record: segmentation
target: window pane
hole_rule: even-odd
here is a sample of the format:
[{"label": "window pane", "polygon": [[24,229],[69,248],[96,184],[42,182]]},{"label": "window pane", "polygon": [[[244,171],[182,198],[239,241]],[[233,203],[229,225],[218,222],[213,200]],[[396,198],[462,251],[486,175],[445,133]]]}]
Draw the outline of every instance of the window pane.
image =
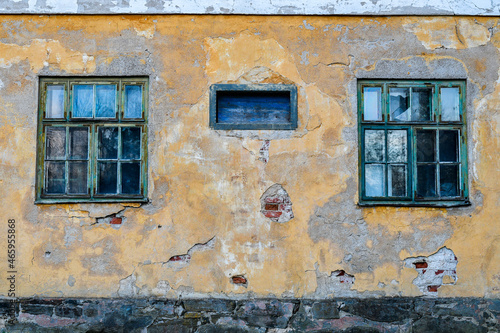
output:
[{"label": "window pane", "polygon": [[98,185],[98,194],[117,194],[117,162],[99,162],[98,165],[99,174]]},{"label": "window pane", "polygon": [[441,162],[458,162],[458,130],[439,130],[439,157]]},{"label": "window pane", "polygon": [[99,127],[99,159],[118,159],[118,127]]},{"label": "window pane", "polygon": [[64,118],[64,85],[47,85],[46,106],[46,111],[45,118]]},{"label": "window pane", "polygon": [[122,130],[122,159],[140,159],[141,137],[141,129],[138,127],[124,127],[120,130]]},{"label": "window pane", "polygon": [[69,187],[68,189],[68,193],[75,194],[87,194],[87,162],[68,162],[68,175],[69,179],[68,183]]},{"label": "window pane", "polygon": [[407,130],[388,130],[388,158],[389,162],[407,162]]},{"label": "window pane", "polygon": [[142,86],[134,85],[125,85],[125,107],[124,118],[142,118]]},{"label": "window pane", "polygon": [[93,117],[94,98],[93,93],[93,85],[73,85],[73,108],[72,117],[85,117],[89,118]]},{"label": "window pane", "polygon": [[432,93],[432,89],[428,88],[412,88],[412,100],[411,102],[412,106],[412,110],[411,121],[427,121],[431,120],[431,107]]},{"label": "window pane", "polygon": [[96,117],[111,118],[115,118],[116,110],[116,85],[96,85]]},{"label": "window pane", "polygon": [[86,127],[80,128],[82,127],[69,127],[69,159],[81,159],[85,160],[88,159],[88,128]]},{"label": "window pane", "polygon": [[364,121],[378,121],[382,120],[381,95],[381,87],[364,87],[363,91],[364,93]]},{"label": "window pane", "polygon": [[365,161],[370,162],[374,161],[379,162],[384,161],[385,155],[385,135],[384,130],[365,130]]},{"label": "window pane", "polygon": [[418,165],[417,168],[417,197],[436,197],[436,165]]},{"label": "window pane", "polygon": [[435,139],[436,139],[435,130],[418,130],[416,140],[417,138],[417,162],[432,162],[436,161],[435,146],[436,148]]},{"label": "window pane", "polygon": [[140,194],[140,163],[136,163],[122,163],[121,166],[122,188],[122,194]]},{"label": "window pane", "polygon": [[46,159],[65,159],[66,153],[66,127],[47,127],[46,132]]},{"label": "window pane", "polygon": [[441,88],[441,93],[440,97],[441,103],[441,119],[444,121],[460,121],[459,112],[459,88]]},{"label": "window pane", "polygon": [[46,171],[46,185],[45,189],[46,193],[53,194],[58,194],[65,193],[65,162],[55,162],[49,161],[45,163]]},{"label": "window pane", "polygon": [[440,194],[442,197],[453,196],[459,196],[458,184],[459,180],[458,165],[440,165]]},{"label": "window pane", "polygon": [[410,121],[409,112],[409,88],[390,88],[390,119],[394,121]]},{"label": "window pane", "polygon": [[388,182],[389,180],[388,193],[389,196],[400,197],[404,197],[407,195],[406,192],[407,185],[406,166],[404,165],[389,165]]},{"label": "window pane", "polygon": [[365,190],[366,196],[375,197],[380,197],[385,196],[385,165],[377,164],[366,164],[365,167]]}]

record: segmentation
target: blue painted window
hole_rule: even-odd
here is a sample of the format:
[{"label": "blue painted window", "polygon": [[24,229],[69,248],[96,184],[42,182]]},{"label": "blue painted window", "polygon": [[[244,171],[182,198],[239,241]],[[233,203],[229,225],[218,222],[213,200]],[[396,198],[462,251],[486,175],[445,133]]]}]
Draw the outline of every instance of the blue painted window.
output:
[{"label": "blue painted window", "polygon": [[41,203],[60,202],[137,201],[141,202],[147,199],[147,78],[40,78],[39,122],[38,141],[37,202]]},{"label": "blue painted window", "polygon": [[211,86],[210,97],[210,126],[215,129],[230,130],[234,129],[255,130],[294,130],[297,126],[297,91],[295,86],[282,84],[254,84],[250,85],[234,84],[215,84]]},{"label": "blue painted window", "polygon": [[468,204],[468,186],[465,105],[465,81],[413,81],[359,80],[358,85],[358,102],[360,189],[360,205],[452,206]]}]

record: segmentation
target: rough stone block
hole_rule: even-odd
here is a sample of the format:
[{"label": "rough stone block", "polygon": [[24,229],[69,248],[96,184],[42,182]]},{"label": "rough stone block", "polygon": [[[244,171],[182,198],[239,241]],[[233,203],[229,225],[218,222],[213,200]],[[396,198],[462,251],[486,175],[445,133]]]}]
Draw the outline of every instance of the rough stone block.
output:
[{"label": "rough stone block", "polygon": [[54,312],[54,306],[50,305],[22,304],[21,309],[23,313],[27,313],[33,315],[45,315],[52,316]]},{"label": "rough stone block", "polygon": [[317,302],[312,305],[312,309],[311,309],[313,317],[313,318],[318,319],[338,319],[339,317],[339,313],[337,305],[338,304],[334,301],[324,301],[320,302]]},{"label": "rough stone block", "polygon": [[206,312],[225,313],[229,313],[234,311],[236,306],[236,302],[232,300],[218,299],[211,299],[201,300],[184,300],[183,303],[185,310],[189,312]]},{"label": "rough stone block", "polygon": [[77,318],[82,316],[83,312],[83,308],[73,306],[68,304],[66,305],[67,304],[60,306],[55,307],[55,315],[59,317],[73,318]]},{"label": "rough stone block", "polygon": [[425,317],[414,322],[412,326],[412,333],[480,333],[487,332],[486,328],[478,326],[471,321],[457,320],[453,318],[439,318]]},{"label": "rough stone block", "polygon": [[400,322],[404,320],[416,317],[412,300],[392,298],[384,298],[386,299],[352,300],[347,301],[342,311],[371,320],[381,322]]}]

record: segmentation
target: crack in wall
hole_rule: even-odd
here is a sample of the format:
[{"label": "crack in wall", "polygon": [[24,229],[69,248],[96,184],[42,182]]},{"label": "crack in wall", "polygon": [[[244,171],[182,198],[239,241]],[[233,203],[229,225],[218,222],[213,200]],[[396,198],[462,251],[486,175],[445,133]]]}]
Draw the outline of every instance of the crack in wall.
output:
[{"label": "crack in wall", "polygon": [[205,243],[197,243],[190,248],[185,254],[181,254],[172,256],[168,261],[162,262],[162,266],[164,266],[178,270],[183,268],[190,264],[191,259],[194,252],[199,252],[214,249],[216,236],[214,236]]}]

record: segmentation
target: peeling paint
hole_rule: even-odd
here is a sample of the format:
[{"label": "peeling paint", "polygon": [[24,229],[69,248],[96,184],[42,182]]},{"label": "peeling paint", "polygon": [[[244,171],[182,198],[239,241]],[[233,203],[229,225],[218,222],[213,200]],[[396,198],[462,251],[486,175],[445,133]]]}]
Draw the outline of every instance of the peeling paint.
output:
[{"label": "peeling paint", "polygon": [[283,187],[279,184],[274,184],[265,191],[260,200],[261,204],[261,210],[262,214],[274,222],[283,223],[287,222],[294,218],[292,207],[292,203],[290,198],[288,194]]},{"label": "peeling paint", "polygon": [[188,250],[186,254],[176,255],[172,256],[169,260],[162,264],[166,266],[166,267],[173,268],[177,270],[186,267],[191,262],[192,256],[194,252],[200,252],[209,250],[213,250],[215,245],[215,236],[211,238],[211,239],[204,243],[198,243],[193,246]]},{"label": "peeling paint", "polygon": [[[221,298],[325,298],[335,294],[350,297],[416,297],[426,293],[443,297],[493,297],[500,295],[500,256],[498,223],[493,223],[500,213],[498,180],[499,160],[500,39],[498,17],[438,16],[322,16],[155,15],[10,15],[1,17],[0,32],[1,93],[0,100],[0,193],[3,219],[15,218],[19,223],[19,297],[125,297],[202,298],[207,296]],[[38,94],[39,76],[149,76],[148,167],[149,202],[144,204],[122,203],[85,203],[34,205]],[[356,205],[359,197],[357,111],[357,79],[466,79],[469,182],[471,206],[447,209],[431,207],[363,207]],[[208,127],[209,87],[215,83],[295,84],[298,92],[298,128],[292,131],[215,131]],[[443,273],[442,283],[424,280],[421,291],[413,282],[423,268],[404,268],[405,259],[431,254],[445,246],[461,259],[456,268],[461,279]],[[246,288],[232,282],[232,276],[243,276],[248,282]],[[153,1],[142,9],[161,10],[163,2]],[[122,11],[133,5],[122,1],[114,5]],[[233,7],[227,4],[213,5],[213,12]],[[289,198],[281,203],[265,202],[265,198]],[[353,277],[354,283],[341,283],[340,276]],[[90,3],[79,1],[80,10],[87,11]],[[301,6],[281,10],[300,13]],[[0,242],[0,251],[6,252],[6,242]],[[104,2],[93,7],[102,10],[107,6]],[[273,187],[280,196],[269,195]]]},{"label": "peeling paint", "polygon": [[405,259],[404,262],[405,267],[409,268],[413,268],[417,270],[418,276],[413,280],[413,284],[416,285],[423,294],[436,296],[439,288],[443,285],[455,285],[458,279],[456,269],[458,260],[453,251],[445,247],[443,247],[433,254],[427,257],[414,257]]}]

